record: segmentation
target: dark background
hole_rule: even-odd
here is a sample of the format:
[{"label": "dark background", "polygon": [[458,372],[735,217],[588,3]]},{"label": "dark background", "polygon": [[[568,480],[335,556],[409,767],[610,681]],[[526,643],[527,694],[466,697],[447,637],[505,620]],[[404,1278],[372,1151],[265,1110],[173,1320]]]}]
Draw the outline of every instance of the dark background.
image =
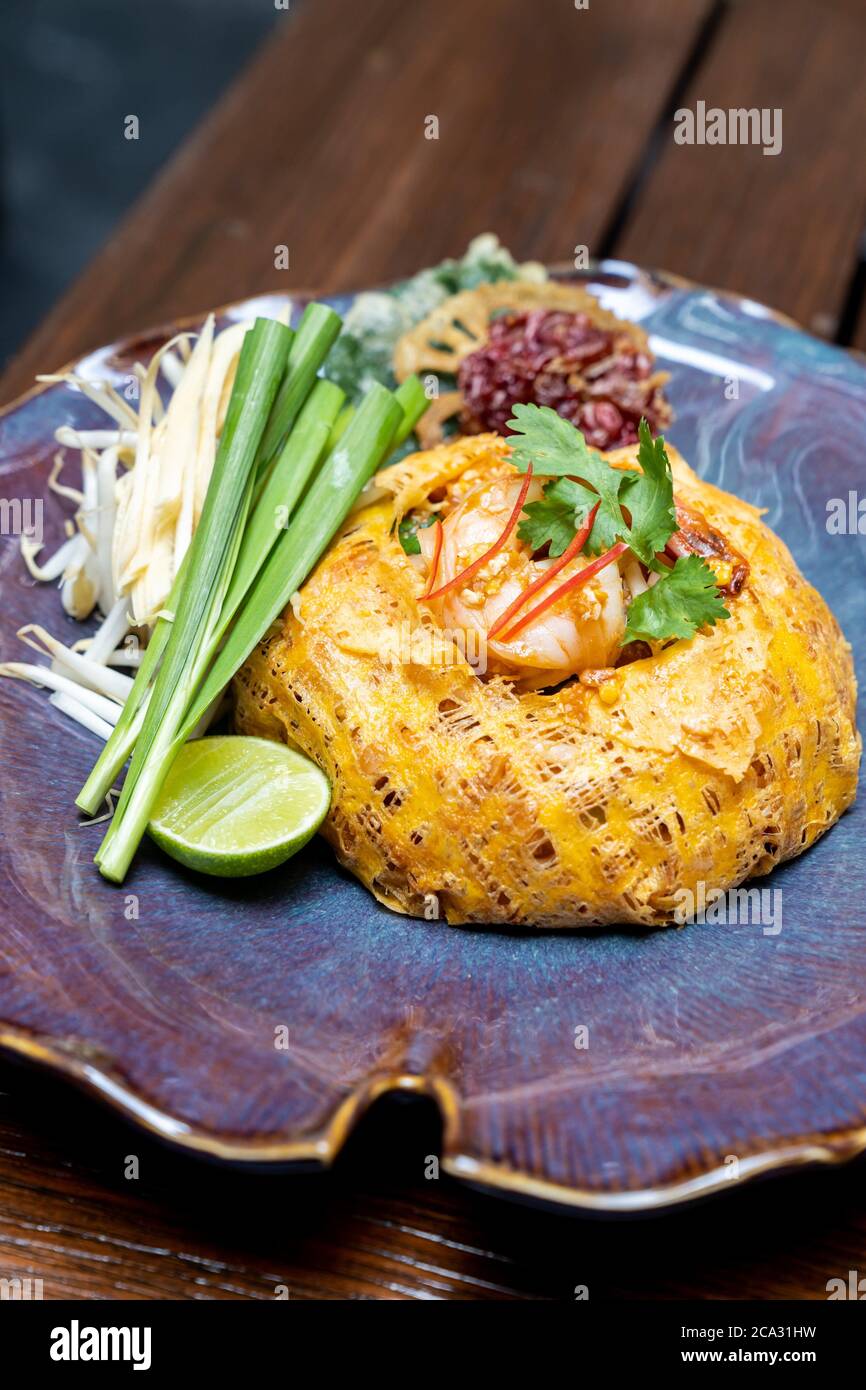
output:
[{"label": "dark background", "polygon": [[[0,196],[0,367],[109,236],[111,229],[278,21],[291,19],[269,0],[58,0],[3,0],[0,23],[0,114],[2,173]],[[146,139],[125,140],[122,121],[130,113],[138,114]]]}]

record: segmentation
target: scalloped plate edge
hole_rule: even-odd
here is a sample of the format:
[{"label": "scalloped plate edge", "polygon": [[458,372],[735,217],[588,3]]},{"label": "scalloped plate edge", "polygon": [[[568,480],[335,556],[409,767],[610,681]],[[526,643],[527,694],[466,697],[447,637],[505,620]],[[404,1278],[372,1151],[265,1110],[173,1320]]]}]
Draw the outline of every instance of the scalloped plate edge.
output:
[{"label": "scalloped plate edge", "polygon": [[755,1179],[797,1169],[833,1166],[852,1160],[866,1152],[866,1126],[839,1134],[820,1143],[811,1139],[793,1142],[739,1160],[736,1177],[723,1164],[687,1179],[626,1192],[605,1192],[569,1187],[449,1149],[449,1136],[457,1130],[460,1099],[444,1079],[404,1073],[370,1077],[335,1108],[325,1129],[305,1140],[230,1140],[194,1128],[151,1105],[124,1082],[96,1066],[57,1049],[46,1039],[0,1026],[0,1049],[16,1058],[33,1063],[71,1081],[125,1119],[174,1148],[222,1163],[247,1167],[276,1166],[328,1169],[336,1158],[360,1119],[376,1100],[392,1091],[422,1095],[435,1102],[443,1122],[442,1169],[457,1181],[486,1192],[576,1212],[605,1215],[643,1214],[672,1208],[725,1191],[731,1191]]}]

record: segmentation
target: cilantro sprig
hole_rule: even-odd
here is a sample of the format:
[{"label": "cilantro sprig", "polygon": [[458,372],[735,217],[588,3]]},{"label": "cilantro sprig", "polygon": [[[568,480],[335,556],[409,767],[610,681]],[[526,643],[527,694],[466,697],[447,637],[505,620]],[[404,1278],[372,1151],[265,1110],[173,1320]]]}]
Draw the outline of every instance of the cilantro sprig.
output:
[{"label": "cilantro sprig", "polygon": [[536,473],[550,478],[539,501],[527,504],[517,534],[535,551],[548,544],[551,558],[563,554],[595,505],[599,507],[585,550],[590,555],[600,555],[622,540],[643,564],[660,575],[659,579],[630,605],[624,642],[638,637],[651,640],[692,637],[699,628],[730,617],[721,600],[712,569],[698,556],[682,557],[669,570],[657,557],[677,529],[671,468],[663,437],[654,439],[645,419],[640,421],[637,460],[641,471],[614,468],[603,456],[588,446],[580,430],[548,407],[517,404],[509,421],[511,457],[519,471],[524,473],[531,462]]},{"label": "cilantro sprig", "polygon": [[[529,505],[526,510],[539,535],[545,526],[556,533],[545,538],[558,543],[562,539],[563,505],[572,502],[574,518],[571,535],[579,528],[597,502],[602,499],[586,548],[589,554],[597,554],[611,547],[627,530],[619,499],[624,473],[614,468],[597,452],[589,448],[579,430],[549,407],[516,404],[510,421],[512,460],[522,473],[531,462],[536,473],[567,481],[569,486],[548,483],[543,500]],[[569,537],[557,554],[568,545]]]},{"label": "cilantro sprig", "polygon": [[[601,502],[586,549],[589,554],[600,554],[622,539],[649,568],[660,568],[654,558],[677,528],[670,464],[662,437],[654,440],[645,419],[640,421],[638,459],[641,472],[615,468],[597,452],[588,447],[580,430],[548,407],[518,404],[510,421],[512,460],[522,473],[531,461],[536,472],[554,478],[545,488],[543,500],[527,505],[528,523],[523,523],[518,534],[536,549],[549,541],[552,555],[560,555],[600,498]],[[569,509],[572,515],[571,534],[567,535]]]},{"label": "cilantro sprig", "polygon": [[698,628],[706,625],[713,626],[719,621],[730,617],[719,594],[712,571],[698,555],[677,558],[673,567],[665,572],[652,587],[635,598],[629,606],[624,643],[637,639],[660,640],[671,638],[691,638]]}]

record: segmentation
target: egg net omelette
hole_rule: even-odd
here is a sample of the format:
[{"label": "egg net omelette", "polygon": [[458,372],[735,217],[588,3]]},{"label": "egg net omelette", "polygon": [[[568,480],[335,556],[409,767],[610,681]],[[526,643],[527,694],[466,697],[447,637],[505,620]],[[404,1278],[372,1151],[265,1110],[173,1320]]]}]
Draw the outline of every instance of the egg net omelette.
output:
[{"label": "egg net omelette", "polygon": [[[558,928],[625,923],[654,926],[673,921],[682,890],[698,893],[700,884],[726,890],[802,852],[832,825],[854,798],[861,745],[854,723],[856,690],[850,650],[832,614],[754,507],[698,479],[674,449],[669,449],[677,502],[709,515],[749,563],[749,581],[729,605],[729,620],[618,668],[606,692],[575,679],[553,690],[524,690],[504,675],[480,675],[419,601],[425,580],[399,543],[396,526],[413,508],[433,506],[466,475],[507,471],[507,445],[497,436],[479,434],[414,455],[378,475],[378,499],[351,517],[273,633],[255,651],[234,681],[238,730],[287,741],[315,759],[333,784],[332,806],[323,830],[339,858],[389,909],[457,924],[476,923]],[[620,450],[618,463],[633,467],[637,451]]]}]

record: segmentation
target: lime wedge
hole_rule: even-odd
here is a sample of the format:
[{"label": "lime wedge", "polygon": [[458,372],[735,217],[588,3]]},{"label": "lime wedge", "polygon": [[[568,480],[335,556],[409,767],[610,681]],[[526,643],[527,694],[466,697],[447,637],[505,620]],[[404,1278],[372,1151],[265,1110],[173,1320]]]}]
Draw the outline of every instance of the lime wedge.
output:
[{"label": "lime wedge", "polygon": [[168,854],[189,868],[221,877],[249,876],[271,869],[288,859],[311,838],[327,813],[331,794],[328,780],[314,762],[283,744],[260,738],[239,736],[214,736],[184,744],[165,781],[148,827],[151,836]]}]

